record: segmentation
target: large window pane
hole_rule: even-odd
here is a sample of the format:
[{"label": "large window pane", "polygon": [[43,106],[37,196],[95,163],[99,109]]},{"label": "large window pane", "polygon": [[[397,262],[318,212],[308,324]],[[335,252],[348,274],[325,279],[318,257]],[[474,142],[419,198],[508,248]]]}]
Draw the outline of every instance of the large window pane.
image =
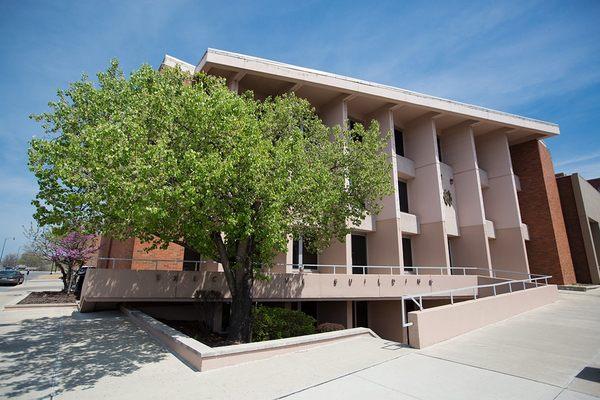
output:
[{"label": "large window pane", "polygon": [[400,211],[408,213],[409,212],[408,201],[407,185],[406,182],[400,181],[398,181],[398,191],[399,201]]}]

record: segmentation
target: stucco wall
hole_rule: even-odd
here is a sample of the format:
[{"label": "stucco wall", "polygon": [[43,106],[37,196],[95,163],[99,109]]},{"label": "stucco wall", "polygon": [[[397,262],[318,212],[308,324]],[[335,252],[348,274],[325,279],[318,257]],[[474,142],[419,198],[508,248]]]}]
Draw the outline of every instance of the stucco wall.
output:
[{"label": "stucco wall", "polygon": [[557,287],[553,285],[548,285],[521,291],[473,300],[466,301],[456,304],[437,307],[408,313],[408,320],[414,324],[409,327],[409,343],[412,347],[423,348],[459,335],[556,301],[558,297]]},{"label": "stucco wall", "polygon": [[[297,299],[318,300],[325,299],[329,300],[342,299],[354,300],[367,299],[396,299],[407,294],[419,294],[477,285],[479,281],[477,276],[435,275],[392,275],[388,274],[348,275],[306,274],[272,274],[270,281],[256,281],[253,290],[253,298],[257,300],[293,300]],[[99,302],[140,301],[179,301],[192,300],[195,294],[210,294],[225,298],[231,298],[225,281],[224,274],[220,272],[122,270],[96,269],[88,271],[82,292],[82,311],[94,310],[94,304]]]}]

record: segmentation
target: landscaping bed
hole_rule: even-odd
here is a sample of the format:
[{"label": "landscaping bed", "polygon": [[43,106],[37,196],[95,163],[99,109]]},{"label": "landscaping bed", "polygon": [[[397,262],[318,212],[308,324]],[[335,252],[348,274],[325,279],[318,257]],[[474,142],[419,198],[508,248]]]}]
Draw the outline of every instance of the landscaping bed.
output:
[{"label": "landscaping bed", "polygon": [[211,347],[218,347],[238,344],[237,342],[229,340],[223,335],[212,332],[202,324],[197,321],[181,321],[165,320],[159,319],[159,321],[204,344]]},{"label": "landscaping bed", "polygon": [[[324,323],[317,325],[315,319],[307,315],[302,312],[278,307],[257,306],[253,312],[253,331],[252,342],[257,342],[296,337],[318,333],[329,332],[346,329],[343,325],[332,323]],[[168,320],[154,317],[159,321],[172,328],[210,347],[218,347],[232,345],[241,343],[227,339],[226,336],[213,332],[207,327],[206,323],[198,321]]]},{"label": "landscaping bed", "polygon": [[76,303],[76,299],[73,293],[68,294],[61,291],[44,291],[40,292],[33,292],[19,302],[18,304],[53,304]]}]

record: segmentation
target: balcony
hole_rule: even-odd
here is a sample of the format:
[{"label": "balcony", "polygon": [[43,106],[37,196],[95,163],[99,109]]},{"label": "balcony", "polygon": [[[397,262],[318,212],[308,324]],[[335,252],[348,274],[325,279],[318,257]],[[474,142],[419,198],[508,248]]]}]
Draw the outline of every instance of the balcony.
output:
[{"label": "balcony", "polygon": [[[272,273],[269,280],[255,280],[251,297],[256,301],[352,299],[398,299],[404,295],[433,293],[446,290],[470,287],[491,279],[462,271],[462,275],[438,275],[436,269],[423,267],[423,272],[417,275],[384,273],[348,274],[344,272],[340,274],[324,273]],[[97,268],[89,270],[84,283],[80,308],[82,312],[110,308],[110,306],[128,302],[196,302],[203,299],[218,301],[230,299],[231,295],[223,272],[191,271],[135,270]],[[396,266],[396,271],[401,271],[401,267]]]},{"label": "balcony", "polygon": [[398,155],[396,155],[397,166],[397,170],[399,179],[409,180],[415,178],[415,172],[414,163],[411,159]]},{"label": "balcony", "polygon": [[420,233],[418,220],[416,215],[402,212],[401,211],[399,221],[400,229],[403,234],[416,235]]},{"label": "balcony", "polygon": [[485,220],[484,223],[484,228],[486,236],[489,239],[496,239],[495,228],[493,221],[489,220]]},{"label": "balcony", "polygon": [[376,217],[372,215],[367,215],[361,222],[358,226],[351,223],[350,227],[353,231],[368,232],[374,232],[376,229]]},{"label": "balcony", "polygon": [[524,240],[529,241],[530,239],[530,237],[528,227],[526,224],[522,223],[521,224],[521,229]]},{"label": "balcony", "polygon": [[486,189],[489,188],[489,184],[488,175],[486,171],[480,168],[478,169],[480,180],[480,184],[482,189]]}]

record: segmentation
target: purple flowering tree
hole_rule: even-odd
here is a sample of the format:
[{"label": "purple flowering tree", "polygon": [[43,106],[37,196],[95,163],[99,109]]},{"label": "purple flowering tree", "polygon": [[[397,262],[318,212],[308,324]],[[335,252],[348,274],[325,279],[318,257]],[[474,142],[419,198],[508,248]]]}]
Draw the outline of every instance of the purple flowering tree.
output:
[{"label": "purple flowering tree", "polygon": [[56,239],[51,244],[51,259],[59,268],[61,272],[65,292],[69,291],[74,274],[83,264],[94,256],[97,250],[95,243],[95,236],[82,234],[78,232],[73,232]]}]

